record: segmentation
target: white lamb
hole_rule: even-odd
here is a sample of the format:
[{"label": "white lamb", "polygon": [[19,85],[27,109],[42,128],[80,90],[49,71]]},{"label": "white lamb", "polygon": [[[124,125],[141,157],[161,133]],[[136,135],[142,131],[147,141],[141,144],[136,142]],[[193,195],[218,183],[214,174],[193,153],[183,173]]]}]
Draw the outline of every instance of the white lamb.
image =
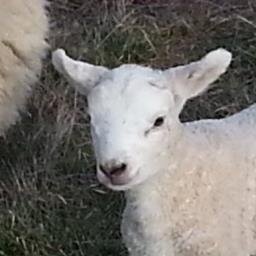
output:
[{"label": "white lamb", "polygon": [[24,105],[27,96],[32,84],[36,82],[40,74],[41,68],[41,60],[45,54],[45,52],[48,47],[45,40],[48,29],[48,23],[45,8],[46,1],[42,0],[0,0],[0,136],[11,125],[15,123],[19,115],[18,112]]},{"label": "white lamb", "polygon": [[203,120],[185,123],[179,122],[179,115],[187,99],[195,96],[203,91],[223,73],[230,64],[231,54],[222,48],[209,53],[199,61],[162,71],[136,65],[123,65],[113,70],[73,60],[67,56],[63,50],[57,50],[53,55],[53,63],[56,69],[66,77],[79,91],[87,96],[89,112],[91,119],[91,130],[97,162],[97,175],[100,181],[112,190],[126,190],[127,205],[123,215],[122,232],[123,238],[131,256],[243,256],[256,255],[256,104],[245,110],[230,117],[218,120]]}]

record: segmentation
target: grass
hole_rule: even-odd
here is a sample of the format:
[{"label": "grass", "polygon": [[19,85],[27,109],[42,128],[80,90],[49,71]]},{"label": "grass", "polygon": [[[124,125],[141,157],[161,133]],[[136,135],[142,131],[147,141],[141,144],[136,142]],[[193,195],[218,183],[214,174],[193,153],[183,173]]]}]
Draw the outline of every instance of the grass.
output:
[{"label": "grass", "polygon": [[[111,192],[99,185],[95,178],[94,169],[94,162],[88,129],[85,97],[76,94],[53,69],[48,58],[45,63],[41,81],[37,85],[20,122],[9,130],[5,138],[1,138],[0,155],[1,179],[0,184],[0,256],[118,256],[128,255],[120,239],[119,226],[124,201],[121,194]],[[64,47],[71,56],[98,64],[114,67],[121,64],[134,62],[163,68],[192,61],[204,55],[207,51],[219,47],[224,47],[232,51],[234,55],[232,66],[226,74],[205,94],[188,102],[181,116],[182,120],[191,120],[226,116],[236,112],[256,101],[256,5],[254,1],[240,0],[221,1],[217,0],[160,0],[100,0],[52,0],[49,11],[52,22],[50,40],[51,48]]]}]

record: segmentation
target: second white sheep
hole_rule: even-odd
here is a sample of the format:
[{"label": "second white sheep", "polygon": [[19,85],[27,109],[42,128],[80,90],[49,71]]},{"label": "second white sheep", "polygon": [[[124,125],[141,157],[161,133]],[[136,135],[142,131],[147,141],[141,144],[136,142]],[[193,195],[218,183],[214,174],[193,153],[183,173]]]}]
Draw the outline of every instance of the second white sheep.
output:
[{"label": "second white sheep", "polygon": [[28,95],[31,90],[32,85],[38,80],[41,72],[42,60],[46,53],[48,46],[46,39],[48,32],[48,20],[45,8],[46,0],[0,0],[0,85],[0,135],[3,135],[4,131],[11,125],[15,123],[19,116],[19,112],[24,106]]}]

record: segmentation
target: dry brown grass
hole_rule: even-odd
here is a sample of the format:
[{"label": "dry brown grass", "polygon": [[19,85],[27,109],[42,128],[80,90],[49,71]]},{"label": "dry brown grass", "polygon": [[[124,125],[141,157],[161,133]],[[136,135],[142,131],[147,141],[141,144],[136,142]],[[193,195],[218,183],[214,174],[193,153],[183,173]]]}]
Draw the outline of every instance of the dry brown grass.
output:
[{"label": "dry brown grass", "polygon": [[[120,194],[111,193],[97,183],[94,174],[94,164],[88,131],[85,98],[76,94],[53,69],[48,60],[46,60],[41,83],[37,85],[28,105],[28,111],[23,114],[21,122],[11,129],[3,140],[1,138],[0,155],[1,178],[0,187],[0,255],[11,256],[95,256],[108,256],[127,255],[121,243],[119,232],[120,215],[122,210],[123,200]],[[256,101],[256,26],[256,1],[238,0],[181,0],[119,0],[112,1],[102,0],[52,0],[49,9],[52,21],[52,31],[50,41],[52,48],[63,47],[74,57],[87,60],[93,63],[111,66],[134,62],[163,68],[193,60],[203,55],[209,50],[219,47],[224,47],[234,52],[234,59],[230,70],[208,93],[188,103],[182,115],[182,120],[193,120],[201,118],[222,117],[233,113]]]}]

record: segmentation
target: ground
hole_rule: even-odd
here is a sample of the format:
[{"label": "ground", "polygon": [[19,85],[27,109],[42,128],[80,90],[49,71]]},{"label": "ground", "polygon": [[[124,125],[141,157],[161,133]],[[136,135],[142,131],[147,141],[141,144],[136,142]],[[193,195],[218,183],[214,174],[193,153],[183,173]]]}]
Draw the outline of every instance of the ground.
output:
[{"label": "ground", "polygon": [[[124,203],[122,194],[111,192],[98,184],[94,171],[95,166],[89,137],[86,110],[86,100],[83,96],[77,95],[53,69],[48,57],[45,62],[41,80],[35,87],[20,121],[0,141],[0,168],[1,172],[0,191],[0,256],[123,256],[127,254],[120,238],[119,227],[121,214]],[[233,52],[233,62],[228,72],[205,94],[188,102],[181,116],[182,120],[191,120],[227,116],[240,110],[256,101],[256,2],[252,0],[114,0],[52,0],[48,8],[51,21],[51,33],[49,41],[52,48],[64,47],[71,56],[98,64],[113,67],[123,63],[138,63],[163,68],[192,61],[202,56],[208,51],[219,47],[223,47]]]}]

